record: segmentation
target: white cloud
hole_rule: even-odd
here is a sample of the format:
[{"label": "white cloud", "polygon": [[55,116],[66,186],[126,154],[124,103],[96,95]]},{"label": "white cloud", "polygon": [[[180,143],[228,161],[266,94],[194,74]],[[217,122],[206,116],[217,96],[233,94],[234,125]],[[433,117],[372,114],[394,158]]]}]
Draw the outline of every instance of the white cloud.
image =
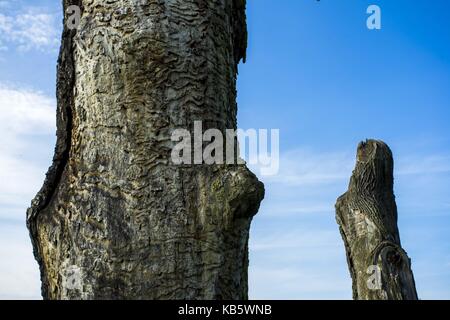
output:
[{"label": "white cloud", "polygon": [[318,152],[311,149],[297,149],[281,153],[280,159],[280,169],[278,174],[273,176],[260,177],[266,187],[266,200],[263,201],[262,210],[264,216],[271,217],[289,217],[309,215],[332,215],[334,211],[334,204],[337,197],[346,191],[348,185],[348,181],[355,163],[354,156],[351,152],[344,151],[334,152]]},{"label": "white cloud", "polygon": [[[334,214],[334,205],[338,196],[346,192],[355,162],[354,150],[317,152],[311,149],[296,149],[281,153],[280,169],[278,174],[273,176],[259,177],[266,185],[266,199],[263,203],[262,210],[267,217],[283,217],[307,215]],[[443,210],[449,206],[446,194],[449,185],[447,175],[450,171],[450,153],[427,153],[415,148],[413,153],[402,153],[394,154],[395,172],[395,191],[399,208],[410,214],[412,208],[418,209],[424,206],[428,207],[427,214],[444,214]]]},{"label": "white cloud", "polygon": [[450,154],[440,154],[436,155],[427,155],[423,156],[413,155],[409,155],[404,157],[400,157],[398,163],[398,170],[396,170],[398,175],[416,175],[437,173],[441,173],[450,172]]},{"label": "white cloud", "polygon": [[29,161],[25,161],[9,155],[2,155],[0,157],[0,179],[2,182],[0,185],[0,207],[0,217],[14,217],[16,213],[14,210],[11,212],[2,206],[19,206],[23,208],[22,214],[24,215],[26,207],[39,189],[43,182],[44,176],[43,168]]},{"label": "white cloud", "polygon": [[282,153],[280,157],[280,169],[278,174],[273,176],[264,177],[263,180],[272,183],[278,183],[288,185],[292,187],[297,186],[314,186],[333,183],[344,180],[349,178],[355,161],[354,156],[348,153],[338,152],[325,152],[321,153],[303,149],[298,149]]},{"label": "white cloud", "polygon": [[[41,186],[52,155],[54,144],[55,122],[55,101],[38,92],[32,90],[8,86],[0,84],[0,137],[0,193],[0,299],[40,299],[40,286],[38,266],[33,257],[31,244],[25,224],[25,212],[35,194]],[[41,157],[48,160],[39,162]],[[43,140],[40,144],[35,140]]]},{"label": "white cloud", "polygon": [[311,229],[307,226],[303,226],[294,230],[275,230],[265,231],[266,235],[258,234],[250,241],[250,268],[249,272],[250,292],[250,298],[255,299],[351,299],[351,282],[345,259],[345,252],[337,229],[323,231],[318,228]]},{"label": "white cloud", "polygon": [[23,226],[23,224],[6,223],[2,222],[0,226],[0,299],[41,299],[40,290],[40,279],[38,266],[33,256],[31,242],[28,236],[27,230]]},{"label": "white cloud", "polygon": [[47,97],[39,92],[28,89],[17,88],[0,84],[0,121],[2,121],[2,126],[0,130],[17,134],[33,133],[34,134],[48,133],[53,131],[55,120],[54,116],[55,108],[55,99]]},{"label": "white cloud", "polygon": [[[54,145],[55,123],[55,100],[47,97],[41,93],[30,90],[10,87],[0,84],[0,131],[0,175],[0,218],[11,217],[10,209],[17,206],[25,210],[34,195],[39,189],[43,181],[45,172],[50,162],[41,163],[40,159],[50,159]],[[34,140],[38,137],[45,141],[43,150]],[[5,209],[6,205],[9,209]]]},{"label": "white cloud", "polygon": [[[264,182],[271,183],[280,184],[292,187],[313,187],[336,184],[337,183],[348,182],[355,164],[355,151],[339,152],[318,152],[306,149],[297,149],[287,151],[281,154],[280,159],[280,169],[278,174],[273,176],[261,177]],[[428,154],[414,153],[412,154],[404,154],[394,155],[395,169],[394,174],[399,176],[416,175],[426,175],[436,173],[445,173],[450,172],[450,154],[446,153],[438,154]]]},{"label": "white cloud", "polygon": [[250,299],[264,300],[265,299],[286,299],[291,300],[298,299],[302,300],[317,299],[351,299],[351,284],[350,280],[345,278],[330,265],[327,272],[321,272],[319,268],[304,268],[300,266],[297,268],[286,266],[280,268],[264,267],[259,266],[251,269],[249,273],[249,295]]},{"label": "white cloud", "polygon": [[269,211],[275,211],[277,216],[284,215],[289,215],[312,214],[321,214],[328,213],[334,210],[333,206],[325,203],[322,201],[307,201],[307,194],[306,197],[302,197],[298,196],[296,200],[291,199],[290,202],[284,202],[282,208],[282,212],[280,212],[280,206],[271,207]]},{"label": "white cloud", "polygon": [[16,46],[19,51],[28,51],[34,49],[42,51],[53,51],[57,49],[59,41],[58,36],[59,29],[58,28],[55,15],[50,14],[45,12],[41,9],[33,8],[25,8],[22,12],[12,15],[0,14],[0,50],[6,50],[8,44]]},{"label": "white cloud", "polygon": [[[298,149],[281,153],[280,170],[277,176],[261,177],[266,187],[266,198],[253,222],[250,243],[250,298],[255,299],[314,299],[351,299],[351,280],[348,272],[343,245],[335,220],[334,205],[338,196],[346,192],[355,162],[355,150],[350,147],[348,150],[319,152],[312,149]],[[425,278],[426,270],[431,270],[436,261],[430,263],[428,247],[435,243],[434,238],[420,237],[426,245],[424,249],[415,241],[410,239],[411,235],[417,240],[417,231],[410,226],[416,221],[425,221],[429,224],[432,219],[441,219],[437,214],[444,208],[448,208],[448,177],[450,158],[446,152],[430,154],[417,147],[410,153],[394,152],[396,182],[395,189],[399,211],[400,222],[406,224],[408,228],[401,226],[403,245],[411,252],[418,288],[425,288],[436,286],[436,282],[428,285]],[[442,260],[443,252],[440,248],[436,260]],[[421,294],[421,297],[436,297],[437,294]],[[431,228],[423,230],[427,234],[434,234]],[[420,216],[413,216],[413,212],[421,212]],[[427,210],[421,210],[421,202]],[[418,262],[422,262],[423,266],[419,269]]]},{"label": "white cloud", "polygon": [[331,231],[311,230],[306,230],[303,228],[296,230],[287,230],[283,232],[273,232],[270,234],[260,238],[252,245],[251,249],[255,251],[262,251],[278,249],[291,249],[327,247],[335,249],[341,247],[340,243],[336,241],[336,232]]}]

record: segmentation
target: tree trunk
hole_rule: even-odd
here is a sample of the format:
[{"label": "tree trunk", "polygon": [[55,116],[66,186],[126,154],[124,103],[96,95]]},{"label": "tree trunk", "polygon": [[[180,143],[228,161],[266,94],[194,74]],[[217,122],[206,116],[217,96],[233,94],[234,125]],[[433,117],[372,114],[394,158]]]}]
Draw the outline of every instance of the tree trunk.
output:
[{"label": "tree trunk", "polygon": [[245,0],[146,0],[140,1],[64,0],[64,10],[70,5],[78,5],[82,10],[81,22],[77,30],[64,29],[57,73],[57,141],[54,159],[43,186],[27,213],[27,223],[33,243],[35,256],[40,265],[43,297],[47,299],[247,299],[248,242],[250,223],[264,195],[264,187],[244,165],[176,165],[171,162],[172,132],[179,127],[193,132],[194,121],[203,121],[203,129],[216,128],[222,131],[236,128],[236,86],[237,64],[245,57],[246,43]]},{"label": "tree trunk", "polygon": [[353,281],[353,299],[370,300],[417,300],[417,296],[413,274],[410,265],[410,260],[401,246],[397,222],[397,210],[393,188],[393,160],[391,150],[384,142],[373,140],[368,140],[359,144],[357,152],[357,162],[351,178],[348,191],[337,200],[336,207],[336,217],[345,246],[350,273]]}]

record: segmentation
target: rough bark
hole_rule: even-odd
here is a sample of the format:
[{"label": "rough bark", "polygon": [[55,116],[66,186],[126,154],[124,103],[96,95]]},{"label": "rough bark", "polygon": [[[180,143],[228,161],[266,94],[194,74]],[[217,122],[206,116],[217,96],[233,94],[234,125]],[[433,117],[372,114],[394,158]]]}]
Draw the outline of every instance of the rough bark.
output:
[{"label": "rough bark", "polygon": [[170,161],[172,131],[177,128],[193,129],[194,121],[202,120],[204,129],[217,128],[224,132],[228,128],[236,128],[236,86],[237,64],[245,56],[247,35],[245,17],[245,0],[63,0],[64,8],[74,4],[82,8],[81,24],[76,31],[64,29],[57,73],[57,141],[54,158],[43,186],[27,211],[27,223],[33,243],[35,256],[40,266],[43,297],[47,299],[247,299],[248,240],[250,223],[264,195],[264,187],[244,165],[175,165]]},{"label": "rough bark", "polygon": [[393,188],[393,160],[390,148],[384,142],[373,140],[368,140],[359,144],[357,152],[356,166],[351,177],[348,191],[337,200],[336,207],[336,218],[345,246],[348,264],[353,283],[353,299],[368,300],[416,300],[417,296],[413,274],[410,265],[410,260],[401,245],[397,222],[397,208]]}]

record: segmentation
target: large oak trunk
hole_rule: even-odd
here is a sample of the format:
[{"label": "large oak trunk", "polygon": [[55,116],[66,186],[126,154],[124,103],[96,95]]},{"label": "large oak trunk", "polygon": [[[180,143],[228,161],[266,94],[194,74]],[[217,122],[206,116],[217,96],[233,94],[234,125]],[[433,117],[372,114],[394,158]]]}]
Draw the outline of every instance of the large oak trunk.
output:
[{"label": "large oak trunk", "polygon": [[417,296],[413,274],[410,265],[410,260],[401,246],[399,233],[397,225],[397,210],[393,188],[393,160],[391,150],[384,142],[373,140],[359,143],[357,154],[357,162],[351,178],[348,191],[337,200],[336,207],[336,217],[345,245],[350,273],[353,281],[353,299],[374,300],[416,300]]},{"label": "large oak trunk", "polygon": [[43,186],[27,213],[27,222],[41,272],[43,297],[51,299],[247,299],[248,242],[250,223],[264,195],[263,186],[244,165],[176,165],[171,162],[172,136],[173,129],[184,128],[193,131],[194,121],[202,121],[204,129],[217,128],[223,132],[228,128],[236,128],[236,79],[238,62],[245,56],[246,44],[245,0],[109,0],[64,0],[64,8],[77,4],[82,10],[81,22],[77,30],[64,29],[58,67],[57,92],[57,142],[54,159]]}]

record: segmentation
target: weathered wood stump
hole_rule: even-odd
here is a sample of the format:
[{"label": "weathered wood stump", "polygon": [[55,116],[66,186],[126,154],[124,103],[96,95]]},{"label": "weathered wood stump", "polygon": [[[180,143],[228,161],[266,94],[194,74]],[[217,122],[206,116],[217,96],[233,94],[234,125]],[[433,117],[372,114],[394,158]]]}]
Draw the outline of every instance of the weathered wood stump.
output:
[{"label": "weathered wood stump", "polygon": [[397,222],[397,208],[393,188],[393,160],[391,150],[384,142],[373,140],[369,140],[358,145],[356,165],[351,178],[348,191],[337,200],[336,207],[336,218],[345,246],[348,264],[353,283],[353,299],[374,300],[417,300],[417,296],[413,274],[410,265],[410,260],[401,245]]}]

